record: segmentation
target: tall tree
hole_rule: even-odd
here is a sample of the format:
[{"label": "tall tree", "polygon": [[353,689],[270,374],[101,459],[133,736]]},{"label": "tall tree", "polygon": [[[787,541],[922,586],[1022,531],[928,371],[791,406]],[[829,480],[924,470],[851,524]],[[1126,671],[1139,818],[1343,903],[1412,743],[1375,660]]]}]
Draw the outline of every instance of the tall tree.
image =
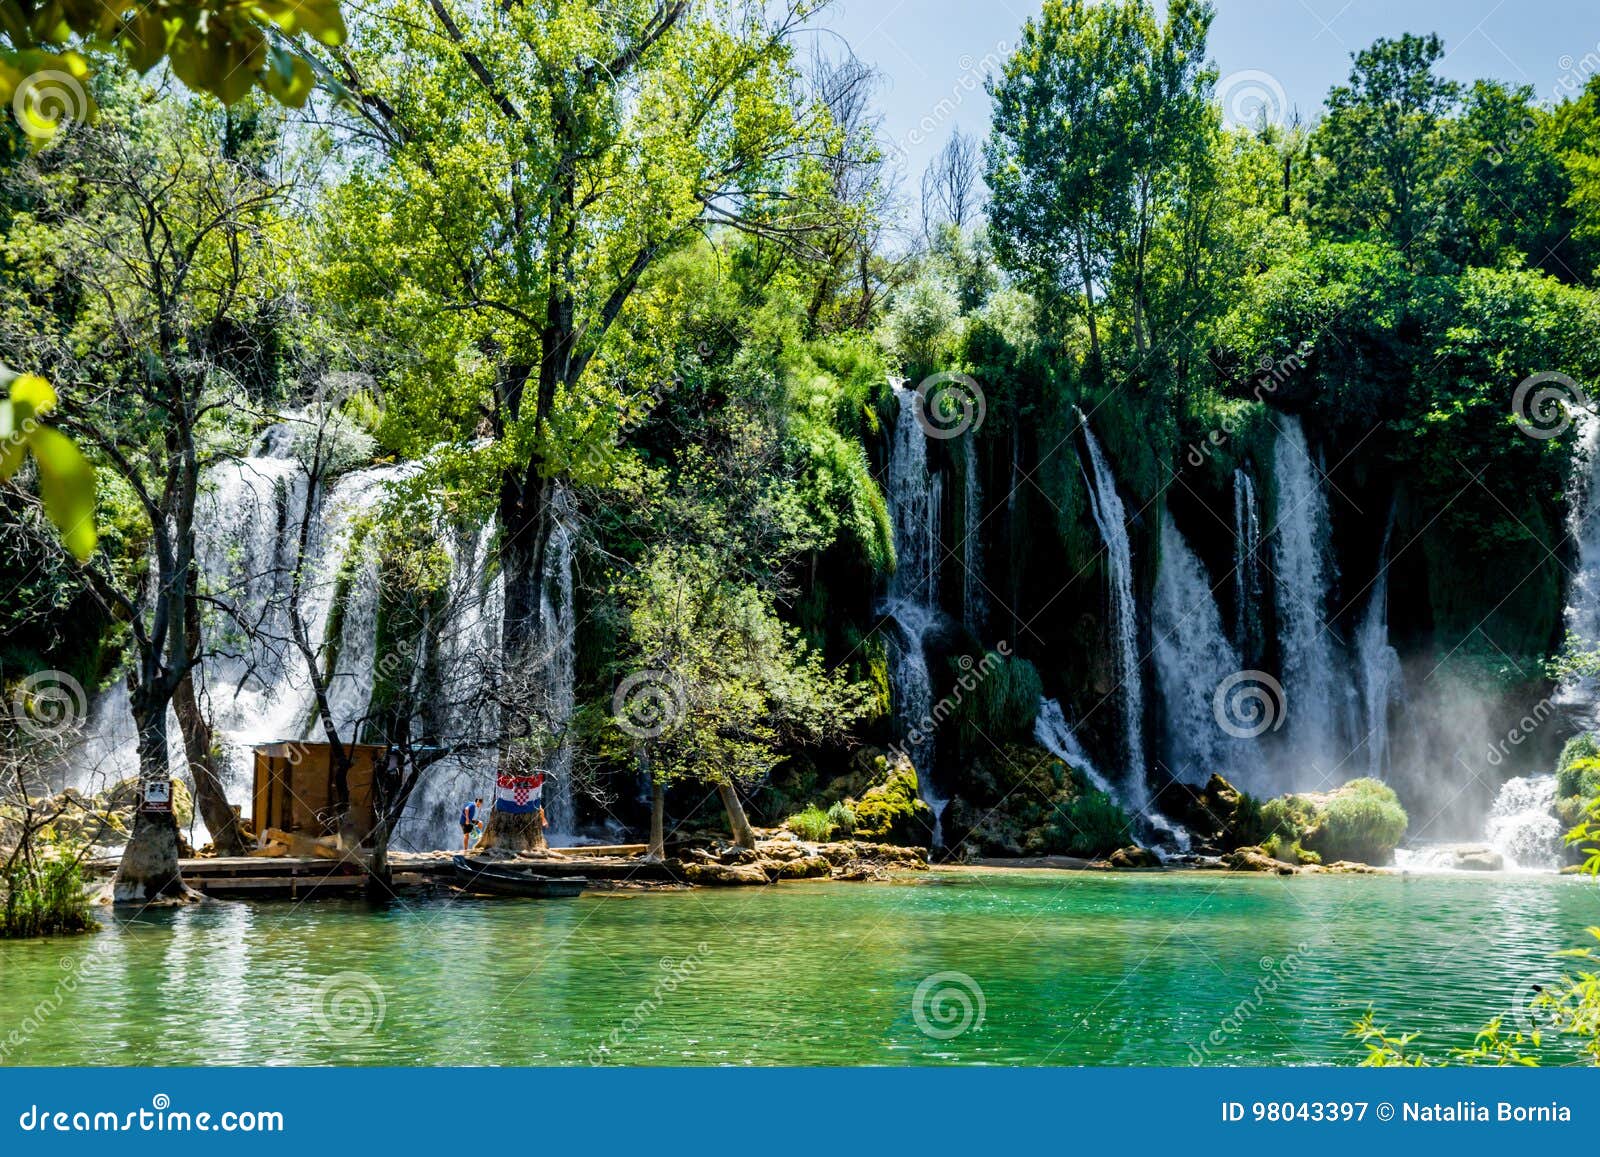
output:
[{"label": "tall tree", "polygon": [[1460,86],[1437,75],[1435,67],[1445,52],[1440,37],[1408,35],[1396,39],[1378,39],[1372,46],[1353,55],[1354,64],[1348,83],[1330,90],[1326,114],[1309,142],[1319,164],[1312,208],[1314,222],[1343,237],[1383,236],[1397,246],[1414,269],[1428,261],[1441,219],[1438,184],[1449,154],[1439,134],[1461,99]]},{"label": "tall tree", "polygon": [[1172,0],[1162,23],[1149,0],[1047,0],[1039,17],[1025,24],[1020,45],[991,86],[995,113],[985,154],[992,241],[1003,264],[1024,277],[1048,307],[1082,317],[1095,363],[1101,363],[1106,336],[1104,299],[1114,288],[1122,294],[1119,325],[1140,360],[1155,342],[1157,325],[1150,313],[1149,260],[1160,208],[1185,194],[1184,184],[1203,160],[1208,126],[1218,115],[1209,97],[1216,75],[1203,58],[1213,8],[1200,0]]},{"label": "tall tree", "polygon": [[[824,0],[788,0],[775,6],[754,0],[562,0],[540,5],[482,5],[453,0],[403,0],[374,17],[359,46],[334,58],[362,118],[356,132],[375,145],[342,192],[335,226],[349,250],[333,274],[348,296],[402,301],[425,322],[411,337],[434,351],[473,403],[455,416],[488,436],[475,461],[495,497],[505,589],[502,641],[507,666],[525,668],[538,652],[541,583],[558,479],[582,470],[592,441],[607,436],[606,415],[626,409],[629,384],[601,370],[610,330],[659,259],[706,231],[722,227],[794,242],[826,223],[790,214],[791,174],[824,147],[834,130],[827,109],[804,93],[792,60],[794,34]],[[536,740],[536,709],[501,712],[501,757],[507,772],[522,769]],[[545,841],[536,819],[495,813],[487,835],[505,847],[539,846]],[[394,384],[437,392],[419,375]],[[399,411],[422,416],[430,407],[400,402]]]},{"label": "tall tree", "polygon": [[[222,155],[219,120],[206,109],[172,100],[143,104],[130,88],[127,102],[92,127],[77,129],[21,175],[30,182],[35,208],[15,218],[9,242],[29,258],[18,267],[21,286],[4,332],[5,354],[42,367],[63,386],[60,424],[84,444],[138,514],[126,557],[96,554],[79,573],[111,615],[126,625],[132,653],[127,675],[144,796],[170,779],[167,712],[177,707],[206,824],[226,847],[237,828],[209,755],[209,729],[199,717],[191,680],[202,648],[197,613],[196,511],[203,474],[244,397],[236,369],[262,357],[259,322],[275,292],[270,267],[282,187],[257,169]],[[182,892],[174,816],[142,802],[117,878],[117,898],[139,901]]]}]

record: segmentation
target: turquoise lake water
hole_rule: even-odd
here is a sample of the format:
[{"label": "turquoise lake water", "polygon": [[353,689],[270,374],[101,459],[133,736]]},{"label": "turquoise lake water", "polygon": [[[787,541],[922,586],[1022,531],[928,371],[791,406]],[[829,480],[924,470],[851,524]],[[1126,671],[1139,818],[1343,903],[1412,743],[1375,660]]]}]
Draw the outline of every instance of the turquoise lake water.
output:
[{"label": "turquoise lake water", "polygon": [[791,883],[764,889],[593,895],[558,902],[433,899],[376,909],[359,903],[215,904],[113,924],[94,937],[0,944],[0,1046],[6,1064],[845,1064],[987,1064],[1124,1065],[1353,1063],[1362,1052],[1344,1033],[1370,1003],[1390,1025],[1422,1032],[1432,1046],[1462,1045],[1491,1016],[1523,1017],[1531,985],[1560,975],[1554,951],[1583,943],[1583,928],[1600,922],[1600,891],[1587,879],[1546,876],[1260,877],[1210,873],[1128,874],[939,871],[890,884]]}]

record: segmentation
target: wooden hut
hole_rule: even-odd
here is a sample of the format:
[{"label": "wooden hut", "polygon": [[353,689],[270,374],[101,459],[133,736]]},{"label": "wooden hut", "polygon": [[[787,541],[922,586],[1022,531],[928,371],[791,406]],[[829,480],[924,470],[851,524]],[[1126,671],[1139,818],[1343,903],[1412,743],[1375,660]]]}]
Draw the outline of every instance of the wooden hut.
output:
[{"label": "wooden hut", "polygon": [[[271,828],[315,838],[337,833],[338,823],[333,810],[334,790],[330,744],[298,741],[255,746],[252,826],[258,834]],[[366,839],[374,824],[372,792],[374,766],[388,754],[384,745],[349,745],[351,763],[347,776],[350,806],[347,834],[359,842]]]}]

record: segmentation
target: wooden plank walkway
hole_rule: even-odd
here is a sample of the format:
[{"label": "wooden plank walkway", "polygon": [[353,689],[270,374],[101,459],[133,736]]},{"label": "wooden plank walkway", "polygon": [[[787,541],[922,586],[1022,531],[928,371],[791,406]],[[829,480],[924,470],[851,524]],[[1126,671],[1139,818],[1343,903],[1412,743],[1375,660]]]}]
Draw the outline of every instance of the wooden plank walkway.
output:
[{"label": "wooden plank walkway", "polygon": [[367,876],[359,861],[302,857],[217,857],[180,860],[180,870],[186,884],[197,891],[221,898],[261,898],[268,897],[298,899],[311,895],[360,894],[367,886]]}]

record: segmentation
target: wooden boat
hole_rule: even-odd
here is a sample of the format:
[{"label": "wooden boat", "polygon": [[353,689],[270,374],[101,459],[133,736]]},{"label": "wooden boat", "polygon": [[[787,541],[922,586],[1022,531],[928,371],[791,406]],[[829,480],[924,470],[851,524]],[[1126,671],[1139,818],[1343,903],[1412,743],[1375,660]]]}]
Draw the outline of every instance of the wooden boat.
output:
[{"label": "wooden boat", "polygon": [[511,867],[474,862],[459,854],[452,858],[454,883],[463,890],[472,893],[540,898],[554,898],[576,896],[590,885],[585,877],[549,877]]}]

